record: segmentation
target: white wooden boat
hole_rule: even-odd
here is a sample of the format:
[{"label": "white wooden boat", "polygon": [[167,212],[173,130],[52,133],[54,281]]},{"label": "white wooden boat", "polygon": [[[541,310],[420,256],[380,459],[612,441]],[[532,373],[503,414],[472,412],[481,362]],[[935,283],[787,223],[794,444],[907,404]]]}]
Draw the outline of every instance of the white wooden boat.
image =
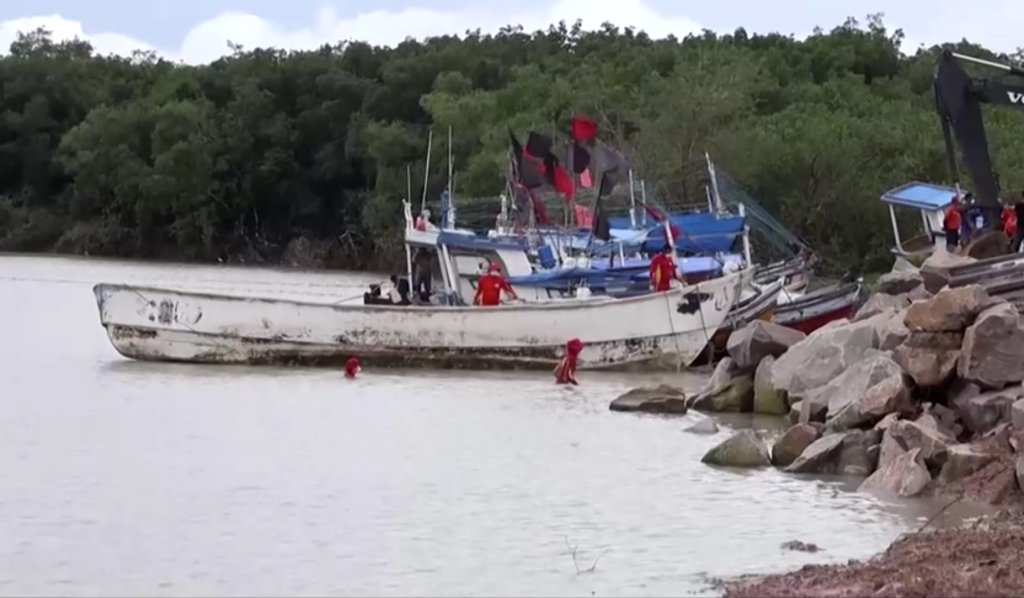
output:
[{"label": "white wooden boat", "polygon": [[340,364],[350,355],[385,364],[427,364],[442,367],[553,367],[567,341],[577,337],[585,343],[578,362],[581,368],[607,368],[668,358],[685,366],[692,363],[724,320],[739,295],[742,279],[737,273],[693,285],[629,298],[598,297],[484,307],[454,306],[343,305],[251,297],[244,297],[100,283],[94,287],[101,322],[116,350],[126,357],[142,360],[250,364],[269,363]]}]

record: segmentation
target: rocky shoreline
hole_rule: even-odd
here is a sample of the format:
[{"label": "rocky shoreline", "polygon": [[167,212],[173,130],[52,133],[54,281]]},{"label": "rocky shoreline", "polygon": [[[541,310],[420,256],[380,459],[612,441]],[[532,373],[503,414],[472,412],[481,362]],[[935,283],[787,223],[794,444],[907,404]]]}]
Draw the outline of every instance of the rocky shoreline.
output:
[{"label": "rocky shoreline", "polygon": [[829,565],[807,565],[793,572],[728,581],[722,584],[725,598],[770,598],[824,596],[836,598],[857,597],[1006,597],[1024,596],[1024,552],[1015,548],[1024,544],[1024,512],[1014,510],[981,520],[976,524],[957,528],[908,534],[893,542],[885,552],[866,561]]},{"label": "rocky shoreline", "polygon": [[[890,498],[936,495],[1006,508],[1024,504],[1024,321],[1016,306],[976,285],[947,287],[949,270],[975,260],[938,251],[918,269],[900,258],[852,319],[833,322],[809,335],[759,320],[731,335],[727,353],[699,394],[688,397],[673,387],[636,389],[612,402],[612,410],[681,414],[691,409],[707,412],[757,413],[789,418],[790,428],[771,444],[754,430],[741,430],[708,451],[702,459],[706,464],[727,467],[776,467],[788,473],[837,474],[863,477],[858,490]],[[994,542],[1024,530],[1020,516],[1011,528],[985,527],[966,532],[938,532],[896,542],[879,560],[820,575],[806,569],[780,577],[779,586],[731,586],[731,596],[778,595],[959,595],[953,577],[975,580],[973,572],[945,572],[935,578],[954,585],[917,585],[885,569],[885,558],[900,564],[899,575],[912,575],[916,551],[943,553],[959,545],[983,545],[986,532]],[[996,592],[998,586],[982,584],[974,595],[1016,595]],[[836,586],[826,585],[834,574]],[[857,571],[867,575],[861,584]]]}]

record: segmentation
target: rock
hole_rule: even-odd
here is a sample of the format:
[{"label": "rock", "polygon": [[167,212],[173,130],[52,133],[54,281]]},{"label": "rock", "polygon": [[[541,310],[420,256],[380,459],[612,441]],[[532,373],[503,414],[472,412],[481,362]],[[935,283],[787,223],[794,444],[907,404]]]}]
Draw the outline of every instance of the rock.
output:
[{"label": "rock", "polygon": [[879,468],[860,485],[859,490],[894,497],[911,497],[920,495],[931,481],[931,475],[923,460],[920,448],[902,453],[890,462],[884,465],[880,463]]},{"label": "rock", "polygon": [[877,286],[878,292],[893,295],[897,295],[908,292],[919,286],[923,286],[923,279],[919,271],[915,270],[892,271],[879,277]]},{"label": "rock", "polygon": [[1018,445],[1018,450],[1024,449],[1024,399],[1021,399],[1014,402],[1011,406],[1011,423],[1015,431]]},{"label": "rock", "polygon": [[926,419],[913,421],[907,420],[900,420],[893,422],[883,435],[883,444],[880,456],[880,463],[885,463],[891,456],[891,452],[887,454],[885,438],[889,436],[898,443],[899,448],[905,451],[920,448],[922,457],[929,466],[938,470],[944,464],[948,446],[956,443],[955,439],[933,425],[933,420]]},{"label": "rock", "polygon": [[1018,383],[1024,380],[1024,330],[1018,310],[1008,303],[1000,303],[985,310],[978,315],[976,321],[965,331],[962,349],[962,354],[958,368],[958,375],[962,378],[988,388],[1001,388],[1012,383]]},{"label": "rock", "polygon": [[910,332],[903,322],[905,314],[905,311],[895,313],[890,317],[876,329],[879,336],[879,343],[878,348],[883,351],[892,351],[904,342],[909,338]]},{"label": "rock", "polygon": [[684,431],[696,434],[709,434],[707,435],[716,434],[719,430],[719,428],[715,421],[709,418],[705,418],[684,429]]},{"label": "rock", "polygon": [[956,484],[962,488],[961,492],[963,497],[973,501],[991,505],[1003,505],[1014,499],[1020,498],[1015,465],[1018,458],[1014,455],[1001,455],[973,474]]},{"label": "rock", "polygon": [[862,430],[851,430],[844,432],[825,435],[810,444],[795,461],[785,468],[785,472],[796,473],[836,474],[853,475],[867,475],[871,472],[873,465],[869,452],[875,436]]},{"label": "rock", "polygon": [[637,388],[629,391],[613,400],[609,407],[611,411],[685,414],[687,410],[685,393],[680,389],[667,385],[661,385],[653,388]]},{"label": "rock", "polygon": [[871,445],[868,450],[868,457],[870,462],[872,463],[873,469],[877,469],[878,463],[879,462],[881,443]]},{"label": "rock", "polygon": [[973,323],[978,314],[991,303],[991,299],[983,288],[976,284],[962,287],[942,289],[932,298],[912,303],[905,313],[904,323],[911,332],[960,332]]},{"label": "rock", "polygon": [[913,380],[918,387],[929,388],[940,386],[947,382],[955,371],[961,352],[963,334],[956,332],[914,332],[900,345],[893,351],[893,358]]},{"label": "rock", "polygon": [[748,370],[753,370],[766,357],[779,357],[792,346],[805,338],[805,333],[784,326],[761,320],[755,320],[743,328],[731,334],[727,343],[727,350],[737,368]]},{"label": "rock", "polygon": [[922,416],[928,416],[934,418],[938,424],[938,428],[954,438],[959,437],[963,430],[963,426],[959,423],[960,419],[956,411],[940,404],[924,403],[922,411]]},{"label": "rock", "polygon": [[770,415],[785,415],[791,411],[784,392],[775,389],[771,379],[772,373],[771,369],[776,359],[769,354],[757,367],[753,381],[754,394],[753,405],[753,412]]},{"label": "rock", "polygon": [[1015,468],[1015,473],[1018,487],[1021,492],[1024,492],[1024,455],[1019,455],[1016,457]]},{"label": "rock", "polygon": [[796,401],[790,405],[790,409],[788,415],[788,420],[790,424],[795,424],[799,423],[800,419],[802,401]]},{"label": "rock", "polygon": [[942,484],[948,484],[968,477],[980,470],[996,459],[998,455],[967,443],[949,445],[946,460],[937,479]]},{"label": "rock", "polygon": [[1001,230],[989,230],[973,237],[964,249],[964,254],[969,257],[982,260],[1006,255],[1007,250],[1010,240]]},{"label": "rock", "polygon": [[893,295],[884,293],[877,293],[870,296],[864,304],[857,312],[852,321],[860,321],[879,314],[887,312],[897,312],[906,308],[911,304],[906,294]]},{"label": "rock", "polygon": [[1024,397],[1024,392],[1020,386],[1016,386],[1002,390],[987,392],[975,396],[959,397],[953,400],[953,405],[963,422],[966,429],[974,434],[983,434],[991,430],[1001,423],[1011,421],[1011,413],[1013,404]]},{"label": "rock", "polygon": [[907,299],[911,302],[932,298],[933,294],[926,289],[924,285],[917,287],[906,294]]},{"label": "rock", "polygon": [[785,550],[813,553],[819,552],[822,549],[813,543],[806,543],[796,540],[785,542],[780,547]]},{"label": "rock", "polygon": [[936,293],[949,282],[949,270],[956,267],[976,262],[973,258],[960,256],[941,249],[932,253],[923,263],[919,270],[926,289],[931,293]]},{"label": "rock", "polygon": [[820,328],[800,342],[790,347],[786,353],[777,359],[772,368],[772,379],[777,389],[786,391],[791,400],[802,399],[807,391],[824,386],[854,363],[860,360],[869,349],[878,348],[879,338],[876,327],[885,320],[885,314],[880,315],[858,322],[841,324],[835,323]]},{"label": "rock", "polygon": [[908,272],[919,273],[919,268],[902,256],[897,256],[894,261],[893,267],[891,268],[890,272],[894,273],[899,272]]},{"label": "rock", "polygon": [[758,434],[753,429],[740,431],[708,451],[701,460],[704,464],[734,467],[756,467],[770,465],[771,461],[767,447]]},{"label": "rock", "polygon": [[820,389],[816,389],[807,393],[805,398],[800,401],[800,410],[798,418],[798,423],[809,423],[816,422],[825,423],[828,409],[828,395],[822,391],[824,387]]},{"label": "rock", "polygon": [[854,364],[824,387],[817,395],[828,397],[826,429],[840,431],[850,428],[873,424],[888,414],[910,412],[912,408],[909,387],[902,369],[885,353],[872,351],[862,360]]},{"label": "rock", "polygon": [[821,436],[818,429],[808,424],[796,424],[788,429],[772,446],[771,455],[772,464],[778,467],[786,467],[795,461],[804,451],[810,445]]},{"label": "rock", "polygon": [[690,403],[692,408],[702,411],[719,413],[724,412],[747,413],[752,411],[753,403],[753,375],[745,374],[732,378],[726,386],[713,393],[699,395]]},{"label": "rock", "polygon": [[883,434],[882,440],[879,446],[879,453],[876,462],[877,468],[881,468],[889,464],[901,455],[909,451],[905,445],[892,434],[885,431]]}]

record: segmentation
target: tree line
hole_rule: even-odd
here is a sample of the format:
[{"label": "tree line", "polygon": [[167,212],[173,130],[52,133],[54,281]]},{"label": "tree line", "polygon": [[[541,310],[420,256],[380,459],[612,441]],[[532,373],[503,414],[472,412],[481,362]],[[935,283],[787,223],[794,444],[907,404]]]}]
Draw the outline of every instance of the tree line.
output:
[{"label": "tree line", "polygon": [[[879,14],[862,24],[853,19],[800,41],[780,34],[752,35],[743,30],[654,40],[639,31],[607,24],[595,32],[562,23],[534,33],[510,26],[491,36],[477,32],[404,42],[390,49],[352,40],[307,51],[233,47],[232,54],[203,67],[175,64],[143,51],[127,57],[97,55],[86,41],[54,41],[46,30],[22,33],[0,62],[0,250],[245,263],[290,263],[352,268],[384,267],[400,247],[401,199],[407,195],[407,168],[412,168],[414,198],[420,198],[428,132],[435,131],[426,195],[433,202],[447,183],[447,130],[451,126],[457,197],[494,196],[503,190],[510,131],[536,130],[564,140],[572,113],[586,114],[598,122],[603,139],[629,152],[633,168],[664,197],[686,193],[685,167],[707,151],[764,206],[838,268],[872,271],[887,267],[892,243],[888,214],[878,199],[882,191],[909,180],[948,181],[942,139],[932,100],[931,76],[939,47],[901,53],[902,31],[888,32]],[[990,143],[1004,188],[1015,195],[1024,187],[1024,117],[1011,111],[985,108]],[[1018,60],[963,41],[946,46],[994,60]]]}]

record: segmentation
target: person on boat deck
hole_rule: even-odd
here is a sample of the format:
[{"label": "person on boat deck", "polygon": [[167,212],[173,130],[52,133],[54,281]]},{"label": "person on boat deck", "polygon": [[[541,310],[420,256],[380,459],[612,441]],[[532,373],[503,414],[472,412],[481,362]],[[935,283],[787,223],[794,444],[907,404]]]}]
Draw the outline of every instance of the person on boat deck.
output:
[{"label": "person on boat deck", "polygon": [[420,302],[429,303],[432,292],[432,266],[430,253],[424,248],[420,246],[413,258],[413,291],[418,297]]},{"label": "person on boat deck", "polygon": [[943,222],[943,227],[946,239],[946,246],[948,251],[954,251],[959,245],[961,225],[962,224],[960,200],[958,196],[954,195],[950,204],[946,209]]},{"label": "person on boat deck", "polygon": [[392,304],[405,305],[411,305],[409,280],[405,277],[400,277],[396,274],[391,274],[390,279],[392,286],[388,293]]},{"label": "person on boat deck", "polygon": [[429,209],[424,208],[421,213],[416,219],[414,226],[416,230],[421,231],[426,231],[430,225],[430,216],[431,214]]},{"label": "person on boat deck", "polygon": [[964,194],[964,199],[961,205],[961,233],[960,238],[961,244],[966,245],[971,239],[975,231],[983,230],[984,224],[983,211],[977,203],[972,191]]},{"label": "person on boat deck", "polygon": [[1015,218],[1016,227],[1012,238],[1010,250],[1013,253],[1018,253],[1024,240],[1024,228],[1021,224],[1024,219],[1024,191],[1022,191],[1019,198],[1013,207]]},{"label": "person on boat deck", "polygon": [[495,306],[499,304],[501,295],[503,291],[513,300],[517,300],[518,296],[500,272],[500,266],[496,263],[491,262],[487,268],[487,273],[479,277],[477,284],[477,290],[474,299],[474,304],[484,306]]},{"label": "person on boat deck", "polygon": [[651,260],[649,268],[649,276],[652,287],[656,292],[662,292],[670,289],[670,284],[673,279],[678,280],[685,285],[685,279],[677,274],[676,266],[671,256],[672,250],[670,245],[666,243],[661,252],[655,255]]},{"label": "person on boat deck", "polygon": [[1009,204],[1002,202],[1000,218],[1003,233],[1012,241],[1015,237],[1018,223],[1016,212]]}]

